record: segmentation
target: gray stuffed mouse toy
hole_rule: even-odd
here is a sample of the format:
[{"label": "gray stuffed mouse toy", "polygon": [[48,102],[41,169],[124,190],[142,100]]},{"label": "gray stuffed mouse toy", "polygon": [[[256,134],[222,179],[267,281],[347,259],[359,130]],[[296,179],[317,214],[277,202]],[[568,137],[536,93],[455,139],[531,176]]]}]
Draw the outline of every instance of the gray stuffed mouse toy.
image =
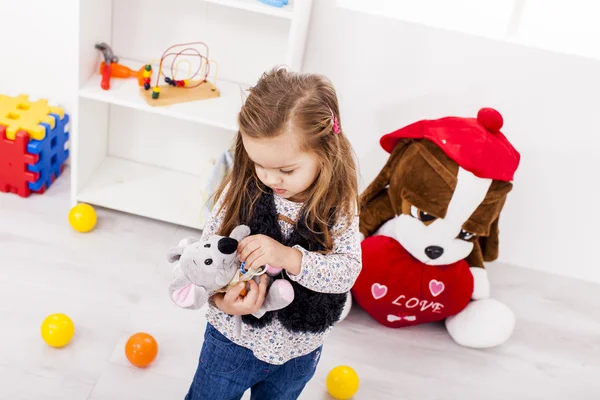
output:
[{"label": "gray stuffed mouse toy", "polygon": [[[231,287],[241,282],[253,279],[259,284],[260,275],[268,273],[268,287],[264,302],[260,309],[252,315],[258,318],[262,317],[266,312],[282,309],[291,303],[294,298],[294,292],[290,283],[284,279],[273,279],[282,269],[265,266],[256,271],[241,272],[241,265],[237,256],[237,249],[239,242],[250,235],[250,228],[244,225],[240,225],[233,230],[229,237],[214,235],[204,241],[191,237],[181,240],[178,245],[169,249],[166,257],[170,263],[177,262],[173,272],[174,278],[169,287],[169,293],[172,301],[180,307],[188,309],[200,309],[213,294],[220,292],[225,292]],[[236,320],[238,335],[240,328],[240,319],[238,315]]]}]

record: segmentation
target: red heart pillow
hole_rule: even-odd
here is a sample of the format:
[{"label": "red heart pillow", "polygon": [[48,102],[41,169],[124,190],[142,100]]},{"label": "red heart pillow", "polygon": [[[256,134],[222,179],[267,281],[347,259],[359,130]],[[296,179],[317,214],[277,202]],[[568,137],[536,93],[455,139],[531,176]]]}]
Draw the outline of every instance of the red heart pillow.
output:
[{"label": "red heart pillow", "polygon": [[461,311],[469,303],[473,290],[473,278],[466,260],[461,260],[451,265],[439,266],[429,266],[418,261],[395,240],[386,236],[372,236],[362,241],[362,250],[363,268],[352,290],[352,294],[357,303],[376,320],[385,326],[397,328],[442,320]]}]

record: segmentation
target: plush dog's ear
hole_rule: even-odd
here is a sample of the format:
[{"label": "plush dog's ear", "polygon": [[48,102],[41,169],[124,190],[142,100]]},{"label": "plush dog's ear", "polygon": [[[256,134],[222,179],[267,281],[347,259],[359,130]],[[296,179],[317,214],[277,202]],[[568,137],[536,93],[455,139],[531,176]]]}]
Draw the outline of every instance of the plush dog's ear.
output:
[{"label": "plush dog's ear", "polygon": [[188,245],[199,241],[199,239],[193,237],[189,237],[181,240],[177,246],[170,247],[167,251],[167,258],[168,262],[172,263],[180,259],[182,254],[184,250]]},{"label": "plush dog's ear", "polygon": [[499,254],[499,220],[508,194],[512,188],[512,184],[507,182],[499,181],[494,181],[491,186],[482,204],[473,214],[464,226],[467,231],[478,233],[485,230],[485,233],[478,237],[474,244],[473,250],[467,259],[470,265],[482,267],[484,262],[490,262],[496,260]]},{"label": "plush dog's ear", "polygon": [[238,241],[239,242],[241,241],[250,235],[251,231],[249,227],[245,225],[240,225],[233,229],[233,230],[229,236],[230,237]]},{"label": "plush dog's ear", "polygon": [[396,167],[412,140],[413,139],[402,139],[397,143],[384,166],[378,175],[365,190],[360,197],[360,202],[362,207],[365,207],[385,189],[389,185],[391,176]]},{"label": "plush dog's ear", "polygon": [[367,188],[360,197],[359,201],[360,205],[360,218],[359,229],[362,236],[366,238],[371,235],[384,223],[394,217],[394,208],[386,189],[390,183],[391,177],[398,166],[406,150],[413,141],[410,139],[402,139],[395,146],[386,164],[382,169],[379,174]]},{"label": "plush dog's ear", "polygon": [[480,237],[474,242],[474,246],[472,251],[466,259],[469,265],[471,266],[484,268],[484,262],[490,262],[496,260],[499,254],[499,231],[498,227],[499,217],[490,225],[490,231],[489,235]]},{"label": "plush dog's ear", "polygon": [[498,258],[499,252],[499,216],[492,224],[490,228],[490,234],[486,237],[480,237],[479,240],[483,261],[488,262],[494,261]]}]

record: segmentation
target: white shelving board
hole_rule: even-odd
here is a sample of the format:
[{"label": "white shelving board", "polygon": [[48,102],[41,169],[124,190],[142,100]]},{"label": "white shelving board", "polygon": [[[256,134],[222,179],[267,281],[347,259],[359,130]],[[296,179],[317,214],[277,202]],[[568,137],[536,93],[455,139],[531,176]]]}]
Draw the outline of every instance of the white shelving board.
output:
[{"label": "white shelving board", "polygon": [[[229,130],[237,130],[236,118],[242,104],[241,88],[247,87],[240,84],[226,81],[218,80],[216,85],[220,92],[220,97],[211,99],[190,102],[167,106],[151,106],[142,97],[139,92],[137,79],[111,79],[111,90],[103,90],[100,86],[101,76],[97,74],[92,76],[78,92],[81,97],[152,113],[158,114],[179,119],[217,127]],[[120,60],[119,63],[136,70],[143,66],[143,63],[130,60]],[[158,65],[153,64],[153,70],[158,71]]]},{"label": "white shelving board", "polygon": [[272,6],[259,2],[256,0],[205,0],[206,2],[239,9],[255,12],[278,17],[289,19],[293,18],[293,5],[292,3],[282,6],[281,8]]},{"label": "white shelving board", "polygon": [[[193,228],[200,229],[203,190],[206,177],[189,174],[112,157],[107,157],[77,196],[79,201],[86,202],[100,206]],[[212,167],[207,163],[206,170]]]}]

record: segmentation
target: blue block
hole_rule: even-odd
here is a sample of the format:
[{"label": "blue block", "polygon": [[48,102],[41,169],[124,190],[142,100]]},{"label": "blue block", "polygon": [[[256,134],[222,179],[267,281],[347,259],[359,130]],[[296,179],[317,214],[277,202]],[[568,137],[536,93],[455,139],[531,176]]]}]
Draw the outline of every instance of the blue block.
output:
[{"label": "blue block", "polygon": [[28,166],[28,170],[32,172],[36,172],[40,174],[40,178],[37,182],[28,184],[30,190],[37,191],[50,188],[54,180],[60,176],[63,164],[68,159],[69,153],[65,146],[69,139],[69,134],[65,127],[69,121],[69,115],[65,114],[62,120],[58,114],[50,114],[55,120],[55,125],[53,130],[48,123],[39,123],[46,129],[46,134],[44,140],[31,140],[28,145],[27,150],[29,153],[39,155],[39,161],[34,165]]},{"label": "blue block", "polygon": [[288,0],[258,0],[261,2],[267,5],[280,8],[288,4]]}]

